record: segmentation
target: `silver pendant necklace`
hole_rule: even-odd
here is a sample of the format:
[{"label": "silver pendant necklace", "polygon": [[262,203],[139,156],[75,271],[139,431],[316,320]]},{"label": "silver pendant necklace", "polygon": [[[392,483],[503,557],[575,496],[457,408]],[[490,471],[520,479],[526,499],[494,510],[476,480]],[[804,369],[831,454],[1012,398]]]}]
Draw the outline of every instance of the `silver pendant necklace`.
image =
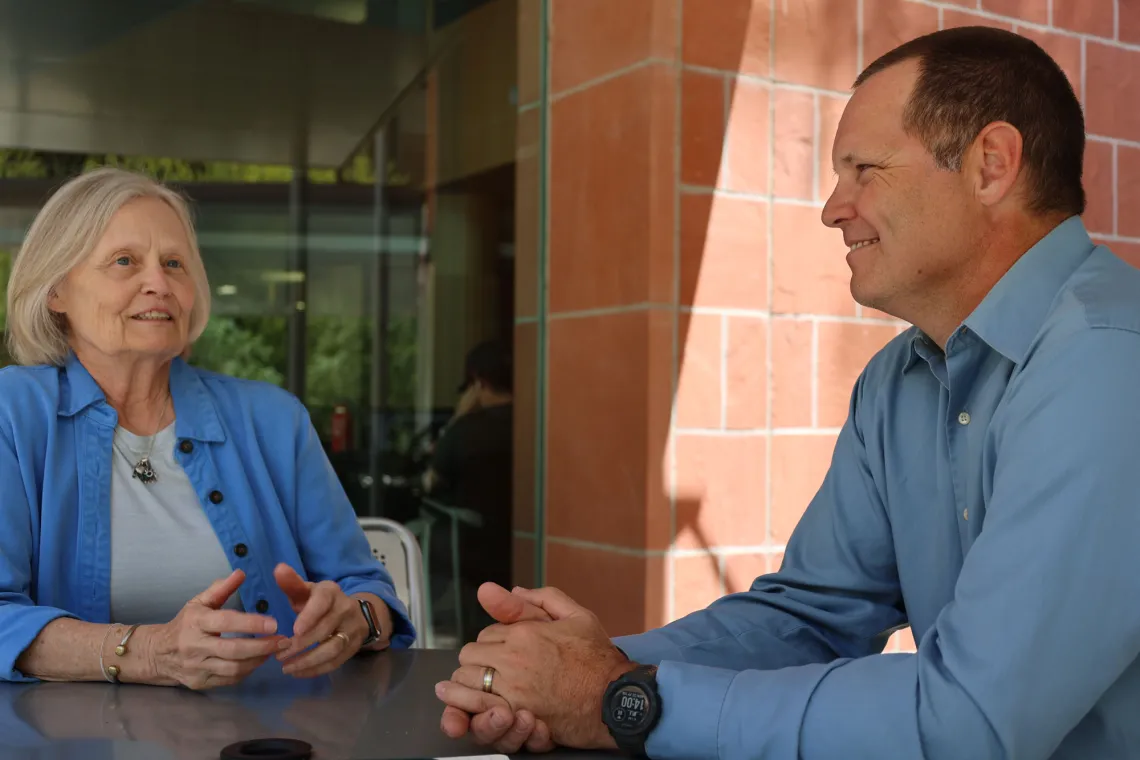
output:
[{"label": "silver pendant necklace", "polygon": [[169,394],[165,403],[159,418],[158,428],[154,434],[149,439],[146,452],[143,456],[133,467],[133,477],[138,478],[144,485],[148,485],[157,481],[157,475],[150,462],[150,456],[152,452],[155,440],[159,432],[161,432],[163,419],[170,401]]}]

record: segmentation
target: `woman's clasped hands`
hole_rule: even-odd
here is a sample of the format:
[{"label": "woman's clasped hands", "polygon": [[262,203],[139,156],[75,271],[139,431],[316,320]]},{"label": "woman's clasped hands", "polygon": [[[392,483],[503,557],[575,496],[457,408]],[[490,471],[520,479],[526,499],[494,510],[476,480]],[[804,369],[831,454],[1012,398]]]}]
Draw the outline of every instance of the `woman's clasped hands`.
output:
[{"label": "woman's clasped hands", "polygon": [[138,633],[151,668],[161,682],[200,690],[236,684],[274,656],[282,663],[282,672],[302,679],[330,673],[356,654],[369,634],[368,625],[357,602],[332,581],[306,582],[289,565],[279,564],[273,574],[297,616],[290,636],[278,631],[278,622],[273,616],[222,608],[245,580],[244,571],[236,570],[190,600],[170,623],[142,628]]}]

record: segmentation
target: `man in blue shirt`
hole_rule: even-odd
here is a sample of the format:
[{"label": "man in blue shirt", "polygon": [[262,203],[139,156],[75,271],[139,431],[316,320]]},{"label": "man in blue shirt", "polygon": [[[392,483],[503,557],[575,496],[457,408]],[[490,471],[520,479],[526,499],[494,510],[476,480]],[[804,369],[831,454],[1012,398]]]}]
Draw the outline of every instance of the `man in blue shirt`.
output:
[{"label": "man in blue shirt", "polygon": [[[857,80],[832,149],[838,184],[823,211],[823,223],[844,231],[854,299],[914,324],[873,358],[857,381],[827,476],[790,540],[781,571],[659,630],[610,642],[594,616],[555,590],[516,590],[511,597],[540,606],[554,621],[494,625],[462,652],[454,679],[440,686],[446,732],[472,731],[483,741],[603,748],[617,746],[655,758],[750,757],[783,760],[914,758],[1123,758],[1140,756],[1140,393],[1140,273],[1091,240],[1081,223],[1084,126],[1078,102],[1059,67],[1035,43],[999,29],[943,30],[905,44],[872,64]],[[881,654],[889,634],[909,623],[919,647],[915,654]],[[484,596],[499,605],[506,591],[485,588]],[[510,706],[527,729],[510,731]]]}]

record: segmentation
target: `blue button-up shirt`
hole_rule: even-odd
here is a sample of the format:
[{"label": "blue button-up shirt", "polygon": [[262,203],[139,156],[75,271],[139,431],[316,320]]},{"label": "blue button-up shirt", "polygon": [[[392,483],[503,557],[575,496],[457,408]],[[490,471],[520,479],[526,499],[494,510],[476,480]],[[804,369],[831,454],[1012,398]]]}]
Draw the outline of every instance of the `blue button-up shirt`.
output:
[{"label": "blue button-up shirt", "polygon": [[[393,647],[409,647],[415,634],[385,568],[375,557],[319,441],[305,408],[295,397],[278,388],[206,372],[175,359],[170,376],[177,438],[191,445],[176,447],[175,458],[185,471],[223,547],[246,546],[245,554],[226,551],[232,567],[247,574],[239,592],[244,608],[252,613],[263,600],[283,633],[290,634],[296,615],[272,576],[276,563],[286,563],[309,581],[334,580],[347,593],[373,592],[393,610]],[[65,615],[91,622],[109,622],[111,557],[110,506],[112,443],[118,416],[86,369],[72,356],[64,367],[10,367],[0,371],[0,680],[28,680],[15,667],[16,660],[47,623]]]},{"label": "blue button-up shirt", "polygon": [[[763,758],[773,760],[924,758],[934,760],[1135,758],[1140,755],[1140,333],[1140,273],[1092,242],[1078,217],[1057,226],[1014,265],[947,342],[944,352],[913,328],[876,355],[857,381],[827,476],[787,545],[781,571],[758,578],[748,592],[728,596],[657,631],[616,640],[633,660],[660,664],[658,679],[663,713],[646,746],[652,758]],[[915,654],[881,654],[889,633],[909,623],[919,649]]]}]

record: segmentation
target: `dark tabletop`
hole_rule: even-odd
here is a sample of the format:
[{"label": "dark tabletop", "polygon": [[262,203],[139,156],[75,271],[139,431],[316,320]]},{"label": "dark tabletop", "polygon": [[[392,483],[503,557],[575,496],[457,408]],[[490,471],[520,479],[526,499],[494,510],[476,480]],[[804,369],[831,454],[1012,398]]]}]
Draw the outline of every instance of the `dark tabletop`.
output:
[{"label": "dark tabletop", "polygon": [[[100,760],[201,760],[218,758],[223,747],[238,741],[269,737],[298,738],[313,745],[313,760],[384,760],[390,758],[439,758],[492,754],[465,740],[451,740],[438,729],[442,706],[434,695],[434,684],[449,677],[458,664],[455,651],[406,650],[359,656],[330,676],[303,681],[283,675],[273,660],[239,686],[196,693],[180,688],[94,683],[0,684],[0,760],[59,760],[77,758]],[[558,752],[551,759],[567,760],[583,754]]]}]

